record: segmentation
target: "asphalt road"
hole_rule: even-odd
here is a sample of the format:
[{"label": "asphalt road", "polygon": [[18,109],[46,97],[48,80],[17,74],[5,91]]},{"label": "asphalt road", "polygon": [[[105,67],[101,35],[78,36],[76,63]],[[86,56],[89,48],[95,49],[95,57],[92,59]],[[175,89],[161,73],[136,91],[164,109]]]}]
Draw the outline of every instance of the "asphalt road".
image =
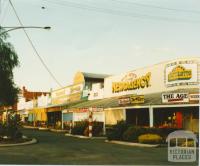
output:
[{"label": "asphalt road", "polygon": [[55,133],[48,131],[41,131],[29,129],[26,129],[22,132],[29,137],[33,137],[37,139],[39,143],[32,145],[9,147],[0,147],[0,164],[25,164],[44,165],[42,164],[55,165],[61,164],[68,165],[106,165],[123,165],[127,164],[136,165],[198,165],[198,163],[172,163],[167,161],[167,148],[162,147],[158,148],[148,148],[132,147],[107,143],[104,142],[104,140],[92,140],[76,138],[71,137],[67,137],[60,133]]}]

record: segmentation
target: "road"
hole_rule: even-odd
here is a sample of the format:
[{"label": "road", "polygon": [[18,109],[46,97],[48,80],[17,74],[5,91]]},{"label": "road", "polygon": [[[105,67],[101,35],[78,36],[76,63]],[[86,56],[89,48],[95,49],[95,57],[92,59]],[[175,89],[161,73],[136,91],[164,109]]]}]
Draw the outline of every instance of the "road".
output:
[{"label": "road", "polygon": [[[44,165],[42,164],[54,165],[58,165],[62,164],[67,165],[74,165],[72,164],[80,165],[84,164],[89,165],[114,165],[118,164],[123,165],[127,164],[136,165],[175,165],[173,164],[184,165],[180,163],[171,163],[167,161],[167,148],[146,148],[132,147],[107,143],[104,142],[104,140],[92,140],[76,138],[71,137],[67,137],[60,133],[55,133],[48,131],[41,131],[29,129],[24,129],[23,133],[29,137],[35,138],[38,140],[38,144],[24,146],[6,147],[0,147],[0,164],[31,164],[38,165],[36,164]],[[197,165],[197,161],[196,163],[188,164],[191,165]]]}]

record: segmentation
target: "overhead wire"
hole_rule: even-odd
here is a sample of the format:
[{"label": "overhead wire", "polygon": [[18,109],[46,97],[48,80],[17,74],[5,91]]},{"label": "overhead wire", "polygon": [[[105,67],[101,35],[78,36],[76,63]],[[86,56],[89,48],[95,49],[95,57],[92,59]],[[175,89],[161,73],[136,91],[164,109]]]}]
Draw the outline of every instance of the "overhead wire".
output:
[{"label": "overhead wire", "polygon": [[130,5],[132,5],[130,4],[142,7],[153,8],[165,10],[177,12],[183,12],[187,13],[200,14],[200,11],[192,10],[178,9],[174,8],[170,8],[156,5],[145,4],[143,3],[139,3],[131,1],[126,1],[122,0],[124,1],[118,0],[110,0],[114,2],[114,1],[122,4],[126,3]]},{"label": "overhead wire", "polygon": [[[55,82],[60,86],[58,87],[62,87],[62,86],[51,71],[50,70],[42,58],[39,54],[39,53],[33,43],[26,30],[23,28],[22,28],[29,42],[35,53],[44,67],[50,75]],[[17,13],[17,12],[11,0],[9,0],[9,2],[16,16],[18,21],[22,27],[24,27],[24,26],[18,14]]]},{"label": "overhead wire", "polygon": [[120,10],[106,8],[98,7],[91,5],[80,3],[76,3],[71,1],[63,0],[64,1],[58,0],[54,1],[50,0],[43,0],[45,1],[54,4],[62,6],[71,7],[86,10],[92,11],[99,12],[107,14],[109,14],[123,16],[127,16],[135,18],[146,19],[156,20],[167,21],[184,22],[196,23],[200,23],[200,20],[192,20],[176,18],[172,18],[161,16],[156,16],[145,14],[141,14],[133,12],[129,12]]}]

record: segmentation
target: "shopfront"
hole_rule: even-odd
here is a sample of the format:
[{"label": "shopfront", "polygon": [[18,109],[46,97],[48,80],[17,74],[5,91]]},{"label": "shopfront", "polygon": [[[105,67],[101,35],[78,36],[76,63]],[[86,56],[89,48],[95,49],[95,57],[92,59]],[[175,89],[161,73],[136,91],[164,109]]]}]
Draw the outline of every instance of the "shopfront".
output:
[{"label": "shopfront", "polygon": [[47,126],[50,128],[54,128],[61,129],[62,125],[62,108],[59,106],[55,107],[57,106],[53,107],[51,107],[47,108]]},{"label": "shopfront", "polygon": [[43,126],[43,127],[47,125],[47,112],[46,108],[34,108],[26,111],[28,112],[27,120],[29,124],[33,124],[35,126]]},{"label": "shopfront", "polygon": [[175,108],[175,106],[162,108],[154,108],[154,126],[160,128],[164,128],[168,127],[173,128],[177,128],[189,130],[196,132],[198,132],[199,120],[199,107],[197,106],[178,106],[178,104]]},{"label": "shopfront", "polygon": [[115,125],[118,121],[125,120],[125,118],[124,109],[118,108],[109,108],[104,110],[105,112],[105,124],[108,125]]},{"label": "shopfront", "polygon": [[126,122],[129,124],[139,126],[144,126],[149,127],[149,109],[147,108],[133,108],[131,109],[126,109]]},{"label": "shopfront", "polygon": [[145,126],[162,128],[163,127],[170,127],[189,130],[196,132],[198,132],[199,120],[199,85],[200,75],[199,77],[200,69],[199,58],[187,58],[183,59],[179,59],[162,63],[152,66],[132,71],[116,76],[112,76],[105,79],[104,90],[104,98],[118,97],[118,105],[114,108],[106,108],[106,124],[116,124],[120,120],[126,120],[127,123],[139,126]]},{"label": "shopfront", "polygon": [[62,129],[70,129],[71,125],[72,127],[73,121],[73,111],[72,110],[68,110],[66,109],[62,111]]}]

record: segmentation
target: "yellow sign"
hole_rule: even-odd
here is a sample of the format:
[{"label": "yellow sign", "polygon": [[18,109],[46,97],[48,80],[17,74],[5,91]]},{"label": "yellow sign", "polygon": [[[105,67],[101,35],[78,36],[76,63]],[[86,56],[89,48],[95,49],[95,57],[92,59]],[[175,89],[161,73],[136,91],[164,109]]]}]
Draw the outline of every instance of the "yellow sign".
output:
[{"label": "yellow sign", "polygon": [[79,101],[81,98],[81,93],[77,93],[69,95],[69,97],[68,101],[70,102]]},{"label": "yellow sign", "polygon": [[74,93],[80,92],[81,91],[81,87],[79,86],[72,86],[70,89],[71,94]]},{"label": "yellow sign", "polygon": [[184,67],[180,65],[176,67],[169,73],[168,78],[169,83],[170,81],[183,80],[188,80],[192,78],[192,70],[190,69],[185,69],[185,67]]},{"label": "yellow sign", "polygon": [[118,103],[119,105],[123,105],[136,104],[140,104],[144,103],[144,95],[135,95],[131,96],[123,97],[119,98]]},{"label": "yellow sign", "polygon": [[144,76],[137,78],[132,81],[125,82],[121,81],[123,82],[113,82],[112,85],[112,91],[113,93],[117,93],[119,92],[133,90],[142,88],[142,89],[146,87],[146,88],[150,86],[150,84],[151,72],[148,73]]},{"label": "yellow sign", "polygon": [[135,104],[144,103],[144,95],[140,95],[136,96],[131,96],[130,98],[130,102],[131,104]]}]

